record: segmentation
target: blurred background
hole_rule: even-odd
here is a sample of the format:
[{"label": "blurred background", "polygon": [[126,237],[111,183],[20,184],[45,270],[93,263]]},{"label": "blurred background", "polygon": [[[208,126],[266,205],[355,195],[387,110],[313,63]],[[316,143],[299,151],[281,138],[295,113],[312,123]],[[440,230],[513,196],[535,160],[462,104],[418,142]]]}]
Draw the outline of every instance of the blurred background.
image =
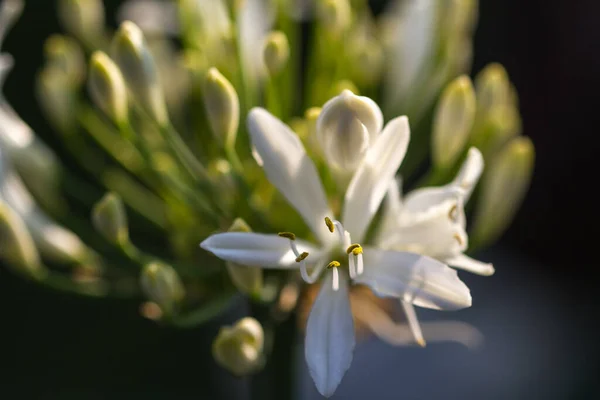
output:
[{"label": "blurred background", "polygon": [[[432,345],[424,350],[413,348],[392,348],[372,339],[357,350],[354,364],[334,398],[423,399],[600,399],[600,348],[596,329],[598,280],[596,280],[599,212],[597,191],[600,117],[597,107],[600,90],[600,24],[600,3],[593,0],[564,1],[560,0],[480,0],[480,20],[476,32],[473,74],[493,60],[504,64],[519,93],[525,135],[531,137],[536,147],[536,166],[531,189],[517,219],[498,244],[478,257],[495,264],[497,273],[491,278],[463,275],[474,296],[474,307],[451,317],[469,322],[481,329],[487,340],[480,350],[469,351],[457,345]],[[139,317],[137,302],[85,299],[44,289],[16,277],[0,267],[0,300],[2,340],[0,347],[0,393],[20,389],[18,398],[118,398],[122,395],[155,398],[242,398],[250,382],[231,377],[211,362],[210,343],[221,323],[243,315],[243,304],[221,320],[200,329],[184,331],[162,328]],[[4,51],[13,54],[17,65],[7,79],[5,95],[24,120],[52,146],[53,136],[34,98],[34,77],[43,60],[43,39],[59,31],[54,1],[28,1],[21,19],[7,38]],[[301,362],[299,394],[301,398],[318,398]],[[278,386],[286,384],[268,369],[256,379],[260,385]],[[104,0],[108,16],[114,16],[121,1]],[[375,10],[381,10],[385,1],[372,1]]]}]

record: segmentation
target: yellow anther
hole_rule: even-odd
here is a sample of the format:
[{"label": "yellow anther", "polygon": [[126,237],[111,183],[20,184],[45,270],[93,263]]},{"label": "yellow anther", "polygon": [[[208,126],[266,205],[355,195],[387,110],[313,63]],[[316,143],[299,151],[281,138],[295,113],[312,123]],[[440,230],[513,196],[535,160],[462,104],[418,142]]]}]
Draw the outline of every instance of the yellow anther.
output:
[{"label": "yellow anther", "polygon": [[349,246],[346,251],[349,255],[351,252],[356,255],[363,253],[361,245],[356,243]]},{"label": "yellow anther", "polygon": [[335,230],[335,226],[332,221],[329,217],[325,217],[325,222],[330,232],[333,233]]},{"label": "yellow anther", "polygon": [[457,208],[458,208],[456,204],[454,205],[453,205],[449,211],[448,216],[452,221],[455,221],[457,217]]},{"label": "yellow anther", "polygon": [[294,260],[299,263],[300,262],[308,257],[309,253],[307,252],[303,252]]},{"label": "yellow anther", "polygon": [[330,269],[336,267],[334,268],[340,267],[341,264],[337,261],[333,260],[335,261],[331,261],[326,267]]},{"label": "yellow anther", "polygon": [[456,239],[459,244],[459,245],[463,245],[464,242],[463,241],[462,237],[457,233],[456,232],[453,236],[455,240]]},{"label": "yellow anther", "polygon": [[289,239],[290,240],[295,240],[296,238],[295,234],[290,232],[280,232],[279,231],[278,236]]}]

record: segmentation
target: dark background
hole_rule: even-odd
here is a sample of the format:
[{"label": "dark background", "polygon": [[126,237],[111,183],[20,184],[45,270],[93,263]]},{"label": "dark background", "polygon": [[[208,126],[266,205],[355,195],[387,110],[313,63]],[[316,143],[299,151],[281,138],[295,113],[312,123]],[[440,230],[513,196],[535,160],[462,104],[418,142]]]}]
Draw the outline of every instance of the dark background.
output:
[{"label": "dark background", "polygon": [[[566,332],[560,343],[576,353],[569,363],[554,366],[557,373],[563,370],[577,375],[557,398],[580,399],[600,398],[598,336],[595,331],[598,260],[598,166],[600,114],[597,99],[600,93],[600,3],[593,0],[566,1],[562,0],[481,0],[479,25],[475,37],[474,73],[491,61],[502,62],[519,91],[525,134],[531,137],[536,147],[536,168],[530,192],[516,220],[497,248],[529,261],[496,267],[498,272],[489,284],[502,285],[505,294],[532,284],[531,301],[535,303],[539,287],[552,303],[548,310],[548,328]],[[0,344],[0,393],[19,387],[21,396],[1,398],[27,398],[27,393],[45,398],[82,398],[74,388],[96,388],[96,399],[127,389],[132,394],[144,384],[157,389],[163,388],[173,398],[173,386],[178,385],[182,396],[194,386],[209,399],[217,395],[205,383],[221,378],[231,392],[242,390],[247,383],[222,375],[210,361],[210,349],[206,345],[218,329],[218,324],[194,331],[175,331],[159,328],[137,316],[137,303],[86,300],[45,290],[15,277],[4,269],[0,269],[0,328],[3,338]],[[42,63],[42,40],[54,32],[59,32],[53,1],[29,0],[22,18],[8,37],[4,50],[15,57],[16,67],[8,78],[4,92],[18,113],[43,137],[51,136],[34,98],[34,75]],[[554,378],[550,372],[531,384],[544,385]],[[105,1],[110,16],[119,1]],[[538,398],[534,389],[524,397],[516,395],[507,398]],[[536,325],[536,308],[525,324]],[[552,331],[534,332],[541,340]],[[551,355],[555,350],[553,342],[546,350]],[[162,398],[159,392],[145,398]]]}]

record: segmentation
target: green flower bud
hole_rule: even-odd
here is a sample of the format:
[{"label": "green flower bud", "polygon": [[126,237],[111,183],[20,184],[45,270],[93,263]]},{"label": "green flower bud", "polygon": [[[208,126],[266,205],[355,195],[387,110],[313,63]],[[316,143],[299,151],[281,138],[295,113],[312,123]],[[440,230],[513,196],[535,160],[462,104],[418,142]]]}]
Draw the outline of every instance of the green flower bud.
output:
[{"label": "green flower bud", "polygon": [[260,323],[254,318],[247,317],[240,320],[233,326],[228,326],[222,327],[213,343],[212,349],[213,355],[217,363],[231,372],[236,375],[241,376],[254,372],[261,368],[264,364],[263,345],[264,347],[264,332]]},{"label": "green flower bud", "polygon": [[58,12],[60,20],[66,31],[74,35],[74,36],[90,45],[96,45],[101,41],[104,34],[105,19],[103,3],[101,0],[60,0]]},{"label": "green flower bud", "polygon": [[203,87],[204,103],[209,122],[214,133],[217,137],[222,139],[226,144],[231,145],[235,142],[239,121],[240,107],[238,95],[229,81],[215,68],[210,68],[206,74],[203,83]]},{"label": "green flower bud", "polygon": [[36,86],[38,99],[46,116],[56,129],[62,132],[71,132],[76,124],[75,115],[73,111],[76,107],[77,101],[77,86],[73,80],[62,70],[55,66],[50,65],[41,70],[37,78]]},{"label": "green flower bud", "polygon": [[280,31],[272,32],[266,37],[263,52],[264,62],[271,76],[276,76],[281,72],[289,60],[290,52],[289,44],[286,34]]},{"label": "green flower bud", "polygon": [[134,98],[160,125],[168,125],[168,116],[162,88],[159,82],[157,67],[144,38],[143,34],[139,27],[130,21],[124,21],[113,38],[112,49],[113,58],[124,76],[126,83]]},{"label": "green flower bud", "polygon": [[[233,283],[240,292],[248,294],[256,294],[261,290],[263,283],[263,274],[262,269],[258,266],[246,266],[230,262],[226,262],[226,268]],[[251,232],[252,230],[243,219],[237,218],[228,230],[230,232]]]},{"label": "green flower bud", "polygon": [[472,129],[476,110],[476,104],[475,93],[470,78],[464,75],[457,78],[446,87],[442,94],[434,117],[432,137],[432,150],[433,162],[435,166],[440,168],[451,167],[462,153],[468,141],[470,133]]},{"label": "green flower bud", "polygon": [[0,256],[12,268],[31,277],[40,277],[44,274],[45,270],[41,262],[39,253],[31,236],[24,222],[18,214],[7,204],[0,199]]},{"label": "green flower bud", "polygon": [[331,32],[335,34],[340,34],[347,30],[350,25],[352,17],[352,11],[348,0],[320,0],[317,4],[317,9],[318,15],[324,27]]},{"label": "green flower bud", "polygon": [[44,44],[44,50],[48,65],[55,67],[60,70],[75,84],[81,83],[85,77],[85,61],[83,51],[78,43],[74,39],[61,35],[56,34],[49,37]]},{"label": "green flower bud", "polygon": [[169,316],[177,312],[180,304],[185,296],[185,290],[178,274],[172,266],[156,261],[145,265],[141,273],[140,282],[143,291],[147,298],[157,304],[161,309],[164,315]]},{"label": "green flower bud", "polygon": [[488,65],[476,76],[475,81],[476,93],[477,99],[478,117],[483,117],[493,112],[496,108],[505,106],[512,99],[511,88],[507,72],[501,64],[493,63]]},{"label": "green flower bud", "polygon": [[126,123],[128,118],[128,105],[126,85],[123,77],[118,67],[104,52],[97,51],[92,54],[89,70],[88,89],[92,98],[95,103],[115,124],[120,125]]},{"label": "green flower bud", "polygon": [[481,193],[478,202],[475,223],[471,237],[474,242],[481,246],[490,243],[500,236],[512,221],[528,189],[533,171],[535,152],[534,147],[530,139],[526,137],[516,137],[511,140],[495,157],[489,165],[488,169],[483,179]]},{"label": "green flower bud", "polygon": [[94,206],[92,212],[92,221],[96,230],[103,235],[106,239],[112,243],[122,246],[128,243],[129,239],[127,217],[124,205],[120,197],[114,193],[107,193]]}]

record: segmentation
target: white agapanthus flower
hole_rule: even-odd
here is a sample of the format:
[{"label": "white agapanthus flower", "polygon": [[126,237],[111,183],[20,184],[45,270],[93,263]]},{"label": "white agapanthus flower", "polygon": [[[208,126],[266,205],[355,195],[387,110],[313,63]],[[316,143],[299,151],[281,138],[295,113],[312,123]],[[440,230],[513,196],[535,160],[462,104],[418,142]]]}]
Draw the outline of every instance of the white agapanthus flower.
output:
[{"label": "white agapanthus flower", "polygon": [[453,310],[470,307],[471,299],[469,289],[458,277],[456,271],[439,261],[419,254],[382,249],[374,246],[362,246],[368,228],[405,154],[409,139],[409,125],[406,117],[398,117],[388,123],[362,157],[357,153],[359,164],[346,190],[342,214],[339,221],[330,219],[333,215],[314,163],[308,156],[299,138],[290,128],[264,109],[256,108],[249,113],[248,124],[252,143],[269,180],[298,212],[313,232],[319,243],[315,244],[297,239],[293,233],[268,234],[231,232],[214,234],[201,243],[202,247],[224,260],[252,267],[283,269],[299,269],[304,280],[312,284],[321,278],[320,292],[311,310],[306,329],[305,354],[311,375],[320,393],[329,397],[335,390],[352,361],[355,339],[353,319],[348,295],[350,284],[365,284],[380,296],[397,298],[407,304],[441,310]]}]

